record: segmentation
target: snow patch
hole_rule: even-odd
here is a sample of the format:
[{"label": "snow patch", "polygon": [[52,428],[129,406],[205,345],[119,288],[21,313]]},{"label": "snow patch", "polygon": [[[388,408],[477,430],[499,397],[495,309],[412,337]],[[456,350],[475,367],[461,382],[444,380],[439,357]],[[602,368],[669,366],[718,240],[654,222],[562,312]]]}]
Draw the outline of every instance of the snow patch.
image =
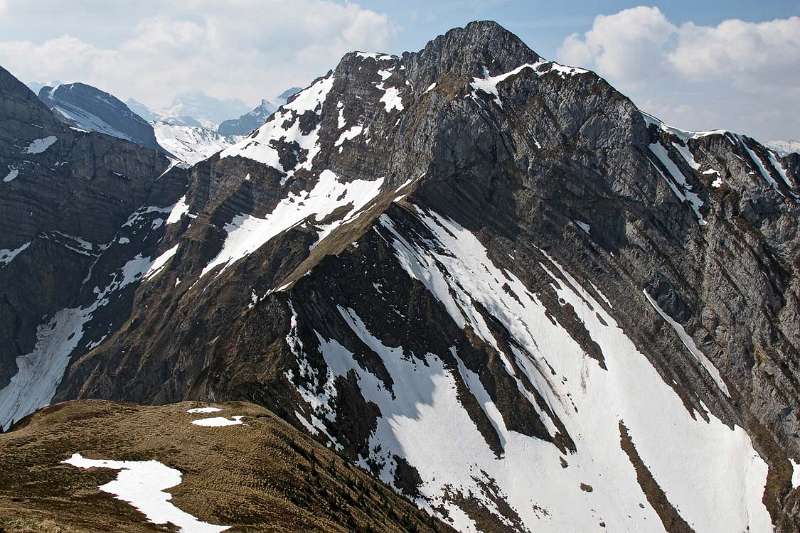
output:
[{"label": "snow patch", "polygon": [[[460,510],[442,495],[453,490],[479,498],[494,515],[497,510],[478,484],[483,474],[494,481],[531,531],[586,531],[596,529],[598,521],[606,522],[610,530],[661,530],[661,523],[642,491],[629,459],[620,446],[619,422],[623,420],[640,456],[680,515],[697,531],[769,531],[771,520],[761,501],[768,467],[756,453],[746,432],[738,426],[731,429],[710,413],[707,421],[692,415],[601,304],[553,258],[542,252],[547,261],[540,263],[560,301],[570,305],[604,355],[606,370],[592,359],[514,274],[495,266],[477,237],[453,221],[417,206],[416,217],[430,234],[406,233],[385,213],[376,231],[392,244],[397,259],[408,275],[422,282],[461,327],[466,325],[496,348],[500,357],[515,361],[515,367],[505,367],[513,378],[515,368],[524,373],[575,442],[577,451],[567,456],[568,466],[563,468],[561,452],[550,443],[509,430],[477,378],[460,361],[457,370],[488,417],[504,446],[499,459],[490,449],[458,400],[452,373],[436,354],[411,354],[401,346],[385,346],[352,309],[338,307],[343,319],[362,341],[382,359],[394,385],[391,392],[334,339],[320,339],[320,346],[331,376],[354,370],[364,398],[377,404],[382,414],[370,439],[370,458],[381,465],[381,479],[393,482],[393,453],[403,457],[418,470],[422,478],[420,506],[430,509],[444,507],[462,531],[477,528],[469,521],[455,519]],[[475,307],[476,301],[502,324],[513,338],[511,353],[503,353]],[[555,426],[530,396],[526,396],[552,435]],[[581,482],[593,486],[592,494],[580,490]]]},{"label": "snow patch", "polygon": [[650,114],[640,110],[641,115],[647,125],[654,125],[661,130],[678,138],[685,143],[690,139],[697,139],[709,136],[720,135],[725,135],[729,133],[727,130],[719,130],[699,131],[699,132],[684,130],[668,125],[658,118]]},{"label": "snow patch", "polygon": [[390,112],[395,109],[401,112],[404,108],[402,102],[402,98],[400,97],[400,93],[398,89],[394,87],[390,87],[385,89],[384,93],[379,100],[384,104],[386,112]]},{"label": "snow patch", "polygon": [[10,263],[17,255],[26,249],[30,246],[31,242],[28,242],[23,244],[19,247],[15,249],[0,249],[0,265],[6,265]]},{"label": "snow patch", "polygon": [[166,221],[167,225],[173,224],[179,222],[184,215],[188,214],[190,208],[186,201],[186,195],[183,195],[176,203],[172,208]]},{"label": "snow patch", "polygon": [[391,55],[382,53],[372,52],[362,52],[358,51],[360,52],[356,52],[356,56],[363,59],[368,59],[370,58],[383,61],[392,60],[396,58]]},{"label": "snow patch", "polygon": [[19,170],[10,166],[8,168],[9,170],[7,175],[3,178],[3,182],[10,182],[17,178],[19,174]]},{"label": "snow patch", "polygon": [[696,162],[692,153],[687,143],[683,145],[673,142],[672,145],[681,155],[690,167],[695,170],[699,170],[700,164]]},{"label": "snow patch", "polygon": [[785,196],[780,190],[777,183],[769,171],[765,166],[759,155],[757,154],[748,146],[743,137],[737,136],[742,147],[745,149],[754,165],[755,165],[764,179],[770,186],[774,190],[782,196]]},{"label": "snow patch", "polygon": [[361,134],[363,130],[363,126],[359,125],[356,125],[341,133],[341,134],[333,146],[337,147],[341,146],[345,141],[351,140]]},{"label": "snow patch", "polygon": [[36,139],[30,143],[23,153],[30,154],[40,154],[44,152],[58,140],[56,136],[49,136],[44,138]]},{"label": "snow patch", "polygon": [[[50,403],[62,379],[71,355],[84,336],[84,326],[93,319],[94,312],[108,304],[110,295],[137,281],[150,269],[152,262],[149,257],[138,255],[125,263],[118,272],[113,273],[110,283],[103,289],[94,288],[95,301],[84,307],[66,308],[57,312],[48,320],[38,326],[36,334],[36,344],[31,352],[16,358],[17,372],[6,386],[0,390],[0,426],[7,428],[12,423]],[[91,247],[91,243],[83,241],[83,245]],[[78,237],[71,237],[79,241],[83,240]]]},{"label": "snow patch", "polygon": [[320,222],[340,207],[350,205],[351,209],[339,219],[326,225],[320,233],[319,241],[341,224],[348,221],[379,193],[384,180],[381,178],[373,181],[357,180],[350,182],[341,182],[331,170],[325,170],[319,175],[319,180],[311,191],[301,191],[296,194],[292,192],[277,205],[273,211],[262,218],[247,214],[236,215],[224,228],[227,234],[222,250],[203,269],[201,277],[219,265],[226,265],[218,272],[217,276],[229,265],[255,251],[277,235],[310,217],[313,221]]},{"label": "snow patch", "polygon": [[793,469],[791,481],[793,488],[797,488],[800,484],[800,465],[792,459],[790,459]]},{"label": "snow patch", "polygon": [[154,460],[144,461],[130,461],[96,460],[85,458],[80,453],[76,453],[62,462],[82,469],[97,468],[120,470],[116,479],[98,487],[102,491],[112,494],[119,499],[128,503],[143,513],[149,521],[155,524],[163,524],[172,523],[182,531],[204,533],[221,532],[229,527],[206,523],[183,511],[170,502],[172,495],[165,490],[181,484],[182,475],[180,471]]},{"label": "snow patch", "polygon": [[243,416],[234,416],[230,419],[223,417],[214,417],[198,419],[191,421],[193,425],[208,427],[222,427],[234,425],[241,425]]},{"label": "snow patch", "polygon": [[793,186],[788,176],[787,170],[784,166],[782,162],[776,158],[774,153],[770,151],[769,153],[769,158],[770,162],[788,188],[792,189]]},{"label": "snow patch", "polygon": [[144,277],[147,279],[151,278],[157,274],[176,253],[179,247],[179,244],[177,244],[164,252],[154,260],[147,270]]},{"label": "snow patch", "polygon": [[527,69],[531,69],[536,76],[543,76],[550,72],[555,72],[562,78],[589,72],[587,70],[563,65],[543,59],[541,59],[534,63],[527,63],[519,66],[512,70],[502,74],[494,76],[490,76],[487,69],[484,68],[484,77],[480,78],[474,77],[470,85],[474,92],[479,90],[487,94],[494,96],[494,100],[497,105],[502,107],[502,101],[499,96],[497,85],[509,78],[514,76]]},{"label": "snow patch", "polygon": [[577,226],[587,234],[590,234],[591,228],[591,226],[587,223],[580,221],[576,220],[575,222]]}]

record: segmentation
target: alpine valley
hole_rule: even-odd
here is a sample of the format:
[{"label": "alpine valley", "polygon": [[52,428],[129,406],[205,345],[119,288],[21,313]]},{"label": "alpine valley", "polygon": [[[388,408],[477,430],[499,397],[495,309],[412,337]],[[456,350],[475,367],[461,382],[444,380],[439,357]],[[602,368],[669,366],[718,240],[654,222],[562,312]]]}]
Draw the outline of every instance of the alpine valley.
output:
[{"label": "alpine valley", "polygon": [[[152,134],[111,123],[124,136],[68,124],[53,113],[76,117],[69,100],[80,88],[45,90],[48,106],[6,70],[0,70],[0,421],[0,485],[0,524],[8,530],[155,530],[164,523],[193,530],[350,530],[788,532],[800,530],[800,154],[770,149],[751,137],[728,131],[685,132],[650,116],[593,72],[548,61],[494,22],[474,22],[433,39],[420,51],[397,56],[354,51],[273,112],[264,106],[227,124],[222,136],[259,128],[189,161]],[[161,466],[175,504],[166,516],[126,495],[125,480],[143,464]],[[186,415],[188,408],[226,411],[203,422]]]}]

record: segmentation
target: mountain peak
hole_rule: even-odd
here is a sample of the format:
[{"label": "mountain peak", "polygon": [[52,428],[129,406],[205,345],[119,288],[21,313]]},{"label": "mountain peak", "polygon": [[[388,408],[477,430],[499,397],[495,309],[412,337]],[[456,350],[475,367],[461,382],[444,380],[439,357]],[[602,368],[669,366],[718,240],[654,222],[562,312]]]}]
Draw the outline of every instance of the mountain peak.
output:
[{"label": "mountain peak", "polygon": [[455,28],[429,41],[419,53],[411,54],[411,64],[410,69],[421,68],[423,64],[434,68],[442,74],[451,73],[463,78],[479,75],[486,69],[492,74],[506,72],[524,63],[533,63],[542,58],[513,33],[494,21],[474,21],[461,28]]}]

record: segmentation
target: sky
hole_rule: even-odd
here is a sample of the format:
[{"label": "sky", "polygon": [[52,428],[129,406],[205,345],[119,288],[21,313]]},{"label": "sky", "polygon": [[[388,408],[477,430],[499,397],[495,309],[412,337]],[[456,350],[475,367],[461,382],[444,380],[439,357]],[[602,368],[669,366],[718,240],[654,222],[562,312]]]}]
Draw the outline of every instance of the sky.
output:
[{"label": "sky", "polygon": [[420,50],[434,36],[475,19],[492,19],[506,26],[543,57],[595,70],[640,107],[675,126],[691,130],[730,129],[764,139],[800,139],[800,0],[692,0],[642,3],[612,0],[557,2],[502,0],[368,0],[344,2],[329,0],[140,0],[136,1],[82,0],[0,0],[0,63],[24,82],[80,81],[97,86],[124,100],[134,98],[157,110],[169,108],[178,95],[200,91],[214,98],[240,101],[249,108],[293,85],[303,86],[335,65],[347,50],[395,52]]}]

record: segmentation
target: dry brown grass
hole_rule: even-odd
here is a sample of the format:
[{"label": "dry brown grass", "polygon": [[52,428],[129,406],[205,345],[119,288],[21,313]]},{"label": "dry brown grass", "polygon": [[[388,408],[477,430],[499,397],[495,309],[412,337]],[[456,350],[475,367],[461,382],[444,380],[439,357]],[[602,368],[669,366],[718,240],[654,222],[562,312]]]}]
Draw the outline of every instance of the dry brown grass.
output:
[{"label": "dry brown grass", "polygon": [[[142,406],[99,401],[80,401],[54,405],[21,422],[9,433],[0,435],[0,531],[170,531],[167,527],[153,525],[131,506],[96,488],[117,476],[117,472],[106,469],[79,469],[59,462],[78,452],[89,458],[123,460],[157,460],[184,473],[182,483],[171,489],[174,505],[207,522],[234,526],[231,531],[426,531],[447,529],[379,482],[263,408],[252,404],[235,402],[214,405],[225,409],[221,413],[192,415],[185,411],[205,404],[186,402],[164,406]],[[190,424],[197,417],[243,415],[245,424],[225,427],[201,427]]]}]

